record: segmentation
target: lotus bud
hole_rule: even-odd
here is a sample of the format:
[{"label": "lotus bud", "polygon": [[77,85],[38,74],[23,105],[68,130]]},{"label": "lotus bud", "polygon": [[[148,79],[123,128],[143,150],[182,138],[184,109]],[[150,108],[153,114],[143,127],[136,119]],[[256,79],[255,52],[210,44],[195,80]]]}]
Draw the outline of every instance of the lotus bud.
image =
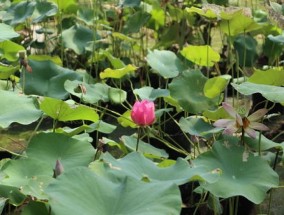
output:
[{"label": "lotus bud", "polygon": [[56,160],[56,165],[55,166],[54,173],[53,177],[56,178],[61,174],[64,172],[64,168],[62,164],[59,160]]},{"label": "lotus bud", "polygon": [[154,102],[146,100],[141,100],[143,101],[136,101],[134,105],[133,106],[131,113],[131,117],[135,124],[139,125],[140,126],[147,126],[153,124],[155,120],[155,107]]}]

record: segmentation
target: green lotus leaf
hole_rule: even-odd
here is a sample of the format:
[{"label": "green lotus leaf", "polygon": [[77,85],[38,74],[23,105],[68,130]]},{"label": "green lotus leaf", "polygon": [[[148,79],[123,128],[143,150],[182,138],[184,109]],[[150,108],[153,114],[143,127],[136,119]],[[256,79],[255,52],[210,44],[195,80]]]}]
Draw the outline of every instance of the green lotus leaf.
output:
[{"label": "green lotus leaf", "polygon": [[76,0],[67,0],[69,1],[63,0],[50,0],[59,6],[58,7],[60,12],[64,12],[64,14],[75,13],[76,13],[76,12],[78,8],[78,1]]},{"label": "green lotus leaf", "polygon": [[2,169],[3,173],[5,174],[5,178],[0,181],[0,184],[10,186],[17,187],[21,193],[25,195],[29,195],[38,199],[48,199],[43,190],[53,179],[53,169],[48,164],[41,160],[33,159],[19,159],[17,160],[12,160],[8,161]]},{"label": "green lotus leaf", "polygon": [[125,100],[126,102],[127,95],[126,91],[122,90],[123,89],[114,88],[110,87],[112,88],[109,88],[108,95],[111,102],[115,104],[120,104],[124,102]]},{"label": "green lotus leaf", "polygon": [[128,110],[127,111],[123,113],[120,117],[117,118],[118,123],[124,127],[127,127],[135,128],[139,127],[135,124],[131,118],[131,112],[132,111]]},{"label": "green lotus leaf", "polygon": [[46,190],[46,192],[49,196],[49,200],[52,210],[55,214],[66,215],[79,214],[90,215],[97,214],[101,215],[120,214],[128,215],[126,214],[145,215],[145,211],[149,215],[168,214],[179,215],[181,208],[181,200],[179,190],[177,186],[169,183],[146,183],[125,176],[121,177],[115,175],[112,177],[105,177],[98,175],[86,168],[80,167],[67,172],[60,176],[54,183],[50,184]]},{"label": "green lotus leaf", "polygon": [[207,45],[199,46],[190,45],[186,47],[185,47],[181,50],[181,54],[187,59],[196,64],[202,66],[210,67],[214,65],[214,63],[219,62],[220,58],[220,56],[218,52],[214,51],[211,47]]},{"label": "green lotus leaf", "polygon": [[218,181],[211,183],[205,183],[201,182],[201,187],[217,197],[224,198],[229,198],[235,196],[243,196],[254,203],[257,204],[261,203],[265,198],[269,189],[274,188],[278,186],[279,180],[277,173],[270,167],[266,161],[249,153],[247,159],[244,159],[245,148],[234,144],[229,144],[227,141],[221,142],[222,141],[213,143],[213,149],[200,155],[193,163],[197,165],[203,165],[213,169],[220,169],[222,172]]},{"label": "green lotus leaf", "polygon": [[120,79],[126,75],[137,70],[137,67],[134,66],[129,64],[129,65],[126,66],[122,68],[118,69],[114,69],[108,68],[104,70],[104,71],[100,73],[100,77],[101,79],[110,78]]},{"label": "green lotus leaf", "polygon": [[67,80],[82,80],[82,75],[71,70],[56,65],[53,61],[49,60],[43,61],[44,60],[37,61],[39,60],[31,60],[30,58],[29,63],[32,69],[32,72],[26,72],[26,71],[21,74],[21,83],[24,89],[25,94],[32,94],[44,96],[52,97],[60,99],[64,99],[68,97],[69,93],[64,89],[64,82]]},{"label": "green lotus leaf", "polygon": [[251,83],[249,82],[245,82],[239,85],[237,84],[232,83],[232,86],[239,92],[245,95],[251,95],[257,93],[259,93],[268,100],[273,102],[280,103],[284,104],[284,88],[282,87],[268,85]]},{"label": "green lotus leaf", "polygon": [[18,60],[19,59],[18,52],[26,49],[23,46],[19,45],[18,44],[8,40],[5,41],[1,42],[0,43],[0,58],[4,58],[9,61],[12,62],[14,62]]},{"label": "green lotus leaf", "polygon": [[224,109],[222,106],[217,109],[212,111],[208,110],[206,110],[202,113],[203,115],[204,116],[210,120],[215,120],[213,121],[220,119],[224,119],[228,118],[227,119],[231,117]]},{"label": "green lotus leaf", "polygon": [[153,51],[149,50],[146,59],[148,64],[153,68],[154,72],[158,73],[158,74],[167,79],[168,78],[172,78],[178,76],[180,72],[182,72],[185,68],[183,65],[181,60],[177,57],[175,53],[170,51],[164,50],[155,50]]},{"label": "green lotus leaf", "polygon": [[206,110],[209,110],[217,108],[218,101],[218,97],[211,99],[204,95],[204,88],[205,84],[208,79],[198,70],[188,70],[183,72],[180,76],[173,79],[169,86],[170,93],[173,98],[177,100],[181,107],[186,111],[190,113],[196,114],[197,113],[201,113]]},{"label": "green lotus leaf", "polygon": [[208,135],[208,133],[214,133],[220,131],[220,129],[215,130],[215,127],[210,124],[209,123],[204,121],[204,119],[200,118],[196,118],[195,116],[193,117],[189,117],[187,118],[181,117],[179,121],[179,125],[181,129],[185,132],[190,134],[191,135],[206,137],[212,136],[213,135]]},{"label": "green lotus leaf", "polygon": [[207,166],[196,164],[198,165],[191,166],[186,160],[179,158],[174,165],[162,168],[157,166],[154,162],[149,159],[145,158],[141,153],[133,152],[128,154],[124,157],[118,160],[114,158],[109,154],[105,154],[102,158],[101,156],[102,161],[96,161],[90,164],[90,168],[98,174],[106,175],[110,174],[113,175],[124,175],[128,176],[137,180],[142,180],[147,179],[148,182],[161,182],[174,183],[180,185],[190,181],[205,181],[209,183],[215,182],[219,178],[219,174],[215,172],[215,168],[207,168]]},{"label": "green lotus leaf", "polygon": [[91,8],[84,7],[80,7],[78,11],[77,12],[77,18],[82,21],[86,23],[87,25],[91,25],[90,26],[94,24],[94,10]]},{"label": "green lotus leaf", "polygon": [[134,33],[138,33],[141,28],[142,27],[147,23],[151,16],[149,13],[145,12],[140,10],[130,16],[129,17],[125,23],[123,29],[123,33],[127,34]]},{"label": "green lotus leaf", "polygon": [[33,19],[33,23],[36,23],[44,21],[47,18],[53,16],[57,14],[58,8],[56,4],[51,2],[45,1],[40,1],[36,3],[35,9],[32,17]]},{"label": "green lotus leaf", "polygon": [[117,32],[112,32],[111,36],[112,34],[112,38],[113,37],[115,38],[123,41],[132,43],[136,41],[136,40],[128,36],[127,36],[124,34]]},{"label": "green lotus leaf", "polygon": [[36,108],[35,104],[36,104],[34,98],[28,97],[24,95],[19,95],[19,94],[7,91],[0,90],[1,105],[0,112],[0,127],[7,128],[11,123],[15,122],[26,125],[31,123],[34,122],[39,119],[42,114],[40,110]]},{"label": "green lotus leaf", "polygon": [[208,97],[209,98],[214,98],[220,95],[226,88],[230,80],[231,76],[221,76],[217,77],[214,77],[207,80],[204,87],[204,95]]},{"label": "green lotus leaf", "polygon": [[274,35],[268,35],[267,38],[272,41],[276,43],[278,43],[283,44],[284,42],[284,33],[280,34],[282,35],[272,36]]},{"label": "green lotus leaf", "polygon": [[114,69],[120,69],[125,67],[126,66],[122,60],[113,56],[109,51],[104,51],[102,52],[104,56],[105,55],[111,64]]},{"label": "green lotus leaf", "polygon": [[28,60],[39,61],[43,61],[43,62],[48,60],[52,62],[57,65],[62,67],[63,65],[61,58],[58,56],[42,55],[29,55],[28,58]]},{"label": "green lotus leaf", "polygon": [[[68,126],[56,128],[55,131],[57,133],[63,134],[70,137],[74,137],[76,135],[82,134],[82,132],[84,132],[88,129],[90,129],[90,127],[88,125],[84,124],[82,125],[74,128],[66,127]],[[83,134],[87,134],[88,133],[83,133]]]},{"label": "green lotus leaf", "polygon": [[70,105],[67,103],[61,100],[56,99],[47,97],[46,96],[40,104],[40,109],[46,114],[56,120],[66,122],[66,121],[81,120],[87,120],[91,121],[96,122],[100,119],[97,113],[94,109],[84,105]]},{"label": "green lotus leaf", "polygon": [[23,1],[12,4],[8,9],[7,12],[3,17],[4,22],[10,25],[16,25],[22,23],[24,23],[27,19],[31,17],[33,13],[35,8],[36,2],[32,1]]},{"label": "green lotus leaf", "polygon": [[0,197],[0,213],[2,214],[4,208],[6,204],[7,199],[3,197]]},{"label": "green lotus leaf", "polygon": [[19,34],[15,32],[13,28],[9,25],[3,24],[5,23],[0,23],[0,31],[1,33],[0,38],[0,42],[14,38],[19,36]]},{"label": "green lotus leaf", "polygon": [[66,136],[62,134],[50,133],[42,133],[33,137],[26,151],[26,153],[29,159],[40,160],[44,161],[46,165],[50,168],[55,168],[56,160],[60,160],[60,161],[64,168],[64,172],[77,166],[87,166],[94,159],[95,151],[93,147],[90,143],[86,141],[82,141]]},{"label": "green lotus leaf", "polygon": [[207,18],[212,19],[216,19],[218,17],[216,13],[212,10],[208,9],[209,10],[204,10],[200,8],[194,7],[189,7],[191,8],[186,8],[186,11],[189,13],[196,13]]},{"label": "green lotus leaf", "polygon": [[132,92],[134,92],[134,94],[138,95],[140,99],[147,99],[153,101],[158,98],[162,97],[166,97],[169,96],[169,91],[166,89],[155,89],[151,87],[147,86],[146,86],[139,89],[136,89]]},{"label": "green lotus leaf", "polygon": [[279,67],[275,67],[277,68],[273,68],[266,70],[255,70],[253,74],[253,75],[248,78],[248,81],[257,84],[261,84],[277,86],[284,86],[284,72],[283,68]]},{"label": "green lotus leaf", "polygon": [[[76,80],[73,81],[67,80],[64,84],[65,89],[71,94],[81,99],[82,99],[82,101],[92,104],[94,104],[100,101],[107,102],[109,101],[109,95],[108,97],[109,88],[111,88],[107,85],[102,83],[90,84],[89,84]],[[86,92],[84,93],[80,92],[80,86],[81,84],[84,88],[85,86]]]},{"label": "green lotus leaf", "polygon": [[113,132],[116,128],[117,126],[107,123],[101,120],[98,121],[98,122],[88,125],[88,127],[87,131],[89,132],[98,131],[102,133],[109,134]]},{"label": "green lotus leaf", "polygon": [[254,63],[257,58],[257,42],[252,36],[248,35],[238,35],[234,40],[234,46],[238,56],[239,64],[242,67],[253,67]]},{"label": "green lotus leaf", "polygon": [[14,66],[16,67],[12,66],[0,65],[0,79],[7,79],[17,71],[21,68],[18,66]]},{"label": "green lotus leaf", "polygon": [[24,201],[26,198],[26,196],[20,192],[18,187],[3,185],[2,185],[0,181],[0,190],[1,196],[5,198],[11,204],[15,206],[17,206],[22,205]]},{"label": "green lotus leaf", "polygon": [[229,20],[222,20],[220,23],[220,27],[223,32],[230,36],[235,36],[241,33],[243,34],[249,32],[257,30],[258,30],[263,27],[257,23],[253,18],[248,16],[241,10],[237,11],[238,12],[233,13]]},{"label": "green lotus leaf", "polygon": [[49,215],[49,210],[48,205],[42,202],[32,201],[28,201],[30,202],[26,205],[25,206],[21,212],[21,215],[33,215],[37,214],[44,215]]},{"label": "green lotus leaf", "polygon": [[138,7],[140,5],[141,1],[142,0],[120,0],[120,5],[123,7]]},{"label": "green lotus leaf", "polygon": [[[254,151],[259,151],[259,146],[260,148],[260,150],[263,151],[275,148],[282,149],[282,150],[284,149],[283,147],[284,145],[282,145],[278,143],[274,142],[271,140],[267,138],[263,135],[261,133],[260,143],[258,138],[254,139],[251,138],[247,136],[244,137],[245,142],[250,148],[256,150]],[[256,136],[259,137],[259,132],[257,132]]]},{"label": "green lotus leaf", "polygon": [[71,27],[70,28],[63,31],[62,34],[63,45],[67,48],[73,49],[74,50],[76,54],[84,54],[86,50],[85,50],[88,43],[89,42],[93,41],[94,38],[93,31],[88,28],[85,27],[80,25],[75,25]]},{"label": "green lotus leaf", "polygon": [[[139,146],[138,151],[144,154],[145,156],[154,158],[168,158],[169,155],[167,153],[164,149],[159,149],[141,140],[139,140]],[[121,140],[127,148],[131,150],[131,151],[135,151],[137,142],[137,138],[131,136],[127,136],[123,135],[121,138]]]}]

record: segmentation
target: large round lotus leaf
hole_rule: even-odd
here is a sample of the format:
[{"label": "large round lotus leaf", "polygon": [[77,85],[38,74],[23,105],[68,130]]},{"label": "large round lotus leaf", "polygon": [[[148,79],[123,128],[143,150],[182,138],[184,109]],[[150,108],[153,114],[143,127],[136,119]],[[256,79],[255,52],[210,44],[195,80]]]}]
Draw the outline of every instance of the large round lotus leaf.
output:
[{"label": "large round lotus leaf", "polygon": [[10,25],[16,25],[22,23],[24,23],[26,20],[28,18],[33,14],[36,3],[37,2],[31,1],[23,1],[16,3],[11,5],[11,6],[7,11],[7,12],[3,17],[4,22]]},{"label": "large round lotus leaf", "polygon": [[[138,151],[144,154],[145,156],[154,158],[168,158],[168,156],[167,152],[163,149],[159,149],[141,140],[139,140],[139,144]],[[137,142],[137,138],[123,135],[121,138],[121,140],[125,145],[128,148],[133,151],[137,150],[136,149]]]},{"label": "large round lotus leaf", "polygon": [[282,35],[272,36],[274,35],[268,35],[267,38],[276,43],[278,43],[283,44],[284,42],[284,33],[280,34]]},{"label": "large round lotus leaf", "polygon": [[51,2],[45,1],[38,1],[36,5],[35,10],[32,17],[33,17],[33,22],[36,23],[44,21],[47,17],[53,16],[56,15],[58,8],[56,4]]},{"label": "large round lotus leaf", "polygon": [[56,55],[52,56],[48,55],[29,55],[28,58],[28,60],[41,61],[47,61],[47,60],[51,61],[55,64],[62,67],[63,65],[62,61],[60,57]]},{"label": "large round lotus leaf", "polygon": [[232,14],[232,16],[230,20],[222,20],[220,23],[220,27],[223,32],[230,36],[234,36],[240,34],[240,33],[243,34],[246,32],[250,32],[262,28],[262,26],[257,23],[256,22],[253,18],[248,16],[241,10],[237,12]]},{"label": "large round lotus leaf", "polygon": [[150,51],[149,49],[149,52],[146,58],[147,62],[153,69],[156,72],[163,77],[167,79],[168,78],[172,78],[178,76],[180,72],[182,72],[185,68],[182,63],[180,59],[178,58],[174,52],[163,50],[162,51],[158,50]]},{"label": "large round lotus leaf", "polygon": [[141,11],[138,11],[129,17],[125,23],[123,29],[123,33],[126,34],[135,33],[139,32],[142,27],[147,23],[151,16],[151,15],[143,10],[139,10]]},{"label": "large round lotus leaf", "polygon": [[127,92],[121,89],[117,88],[115,88],[111,87],[110,89],[109,87],[108,95],[111,102],[115,104],[120,104],[124,102],[127,98]]},{"label": "large round lotus leaf", "polygon": [[[284,149],[283,147],[284,145],[279,143],[274,142],[271,140],[267,138],[263,135],[261,133],[260,143],[258,138],[253,139],[248,136],[245,135],[244,140],[245,142],[250,148],[256,150],[254,151],[259,151],[259,146],[261,151],[262,151],[271,149],[276,148],[283,150]],[[258,137],[259,136],[259,132],[256,132],[256,136]]]},{"label": "large round lotus leaf", "polygon": [[100,119],[96,111],[92,108],[88,106],[82,105],[70,105],[66,102],[57,99],[45,97],[43,101],[40,104],[40,109],[46,114],[56,120],[65,122],[66,121],[83,120],[87,120],[91,121],[96,122]]},{"label": "large round lotus leaf", "polygon": [[211,168],[204,165],[199,165],[199,164],[192,166],[186,160],[182,159],[178,159],[174,165],[167,167],[162,168],[157,166],[154,162],[146,158],[141,154],[136,152],[132,152],[121,159],[117,160],[109,154],[104,155],[101,159],[103,161],[96,161],[91,164],[90,168],[94,170],[97,174],[108,175],[106,174],[122,175],[126,175],[133,178],[137,180],[141,180],[151,182],[165,182],[174,183],[180,185],[190,181],[205,181],[210,183],[214,182],[218,179],[219,175],[215,170],[217,168]]},{"label": "large round lotus leaf", "polygon": [[238,57],[239,65],[242,67],[252,67],[257,57],[257,49],[256,51],[257,46],[257,42],[252,36],[248,35],[240,35],[236,37],[234,41],[234,47],[237,53]]},{"label": "large round lotus leaf", "polygon": [[216,128],[207,122],[203,121],[205,120],[201,118],[198,118],[195,116],[191,117],[189,117],[187,118],[181,117],[179,121],[179,125],[181,129],[185,132],[189,133],[191,135],[206,137],[208,137],[213,136],[210,134],[218,132],[221,130],[218,128]]},{"label": "large round lotus leaf", "polygon": [[13,28],[10,26],[3,23],[0,23],[0,33],[1,31],[0,38],[0,42],[14,38],[19,36],[19,34],[15,32]]},{"label": "large round lotus leaf", "polygon": [[230,80],[231,76],[229,75],[224,75],[222,76],[214,77],[207,80],[204,87],[204,94],[209,98],[214,98],[218,96],[224,91],[228,84]]},{"label": "large round lotus leaf", "polygon": [[62,34],[63,45],[67,48],[73,49],[77,54],[83,54],[87,45],[87,43],[93,40],[93,31],[88,28],[85,27],[80,25],[75,25],[70,28],[63,31]]},{"label": "large round lotus leaf", "polygon": [[191,13],[196,13],[207,18],[212,19],[216,19],[218,17],[216,12],[213,10],[214,8],[205,10],[201,8],[193,7],[189,7],[191,8],[186,8],[186,12]]},{"label": "large round lotus leaf", "polygon": [[22,205],[24,201],[26,198],[26,196],[20,192],[18,188],[16,187],[4,185],[1,184],[1,181],[0,184],[0,189],[1,197],[5,197],[3,198],[8,199],[9,203],[15,206],[17,206]]},{"label": "large round lotus leaf", "polygon": [[24,95],[19,95],[19,94],[7,91],[0,90],[1,105],[0,112],[0,127],[7,128],[11,123],[15,122],[26,125],[31,123],[39,119],[42,114],[42,112],[36,108],[34,98],[28,97]]},{"label": "large round lotus leaf", "polygon": [[136,89],[132,92],[134,92],[134,94],[138,95],[140,99],[147,99],[153,101],[158,98],[161,97],[165,97],[169,96],[169,91],[166,89],[155,89],[151,87],[147,86],[146,86],[139,89]]},{"label": "large round lotus leaf", "polygon": [[212,99],[208,98],[204,95],[204,86],[207,80],[207,78],[198,70],[186,70],[180,75],[182,76],[177,77],[169,84],[169,88],[171,96],[176,99],[183,109],[188,112],[193,114],[200,113],[206,110],[216,108],[218,103],[218,97]]},{"label": "large round lotus leaf", "polygon": [[218,181],[214,183],[201,183],[202,187],[218,197],[225,198],[236,196],[243,196],[256,204],[260,203],[265,199],[268,190],[278,186],[279,180],[277,173],[270,167],[266,161],[259,157],[254,156],[253,154],[249,154],[249,158],[243,159],[246,154],[244,147],[227,143],[227,141],[223,142],[214,142],[212,150],[200,155],[193,163],[196,165],[203,165],[213,169],[219,168],[222,172]]},{"label": "large round lotus leaf", "polygon": [[77,18],[82,21],[86,23],[87,25],[92,26],[94,23],[94,10],[92,8],[84,7],[80,7],[78,11],[77,12]]},{"label": "large round lotus leaf", "polygon": [[2,169],[3,173],[5,174],[5,178],[0,182],[2,185],[6,185],[10,186],[17,187],[21,193],[35,197],[38,199],[46,199],[46,196],[43,190],[53,179],[53,168],[47,164],[44,160],[32,159],[20,159],[16,160],[11,160],[5,164],[5,165]]},{"label": "large round lotus leaf", "polygon": [[185,58],[198,65],[203,66],[209,67],[215,65],[213,64],[217,62],[220,60],[220,56],[218,52],[214,51],[211,47],[207,45],[201,46],[196,46],[190,45],[186,47],[184,47],[181,51],[181,53]]},{"label": "large round lotus leaf", "polygon": [[54,168],[57,160],[59,160],[63,166],[65,171],[66,170],[73,168],[77,166],[87,166],[94,158],[95,150],[89,142],[85,141],[80,141],[64,135],[63,134],[49,133],[42,133],[32,138],[32,139],[26,151],[28,158],[30,158],[44,161],[46,165],[50,168]]},{"label": "large round lotus leaf", "polygon": [[[65,89],[71,94],[81,99],[85,102],[93,104],[98,102],[101,101],[105,102],[109,101],[108,92],[110,87],[106,84],[100,83],[93,84],[89,84],[79,81],[75,80],[73,81],[67,80],[64,84]],[[80,86],[84,87],[86,90],[85,94],[81,92]]]},{"label": "large round lotus leaf", "polygon": [[237,85],[239,84],[236,84],[232,83],[232,85],[236,90],[242,94],[247,95],[251,95],[255,93],[259,93],[268,100],[273,102],[280,103],[284,104],[284,88],[282,87],[268,85],[262,84],[258,84],[247,82]]},{"label": "large round lotus leaf", "polygon": [[65,90],[64,85],[65,80],[83,80],[80,74],[68,69],[59,66],[49,60],[43,61],[29,60],[29,64],[32,68],[32,72],[25,72],[21,74],[21,83],[24,89],[25,94],[32,94],[51,97],[60,99],[64,99],[68,97],[69,93]]},{"label": "large round lotus leaf", "polygon": [[284,86],[284,71],[282,67],[275,67],[277,68],[273,68],[266,70],[255,70],[252,76],[249,77],[248,80],[250,82],[258,84],[262,84],[278,86]]},{"label": "large round lotus leaf", "polygon": [[19,45],[18,44],[8,40],[6,41],[0,42],[0,58],[4,58],[9,61],[12,62],[17,61],[19,59],[18,52],[21,50],[25,50],[25,48],[23,46]]},{"label": "large round lotus leaf", "polygon": [[181,202],[179,190],[176,185],[167,183],[146,183],[127,177],[119,177],[115,176],[111,177],[103,177],[96,174],[87,168],[80,167],[72,170],[63,174],[53,183],[47,187],[46,192],[49,196],[49,202],[51,206],[51,210],[56,214],[65,215],[79,215],[77,214],[92,215],[96,214],[101,215],[111,215],[115,214],[132,215],[160,215],[169,214],[178,215],[181,209]]}]

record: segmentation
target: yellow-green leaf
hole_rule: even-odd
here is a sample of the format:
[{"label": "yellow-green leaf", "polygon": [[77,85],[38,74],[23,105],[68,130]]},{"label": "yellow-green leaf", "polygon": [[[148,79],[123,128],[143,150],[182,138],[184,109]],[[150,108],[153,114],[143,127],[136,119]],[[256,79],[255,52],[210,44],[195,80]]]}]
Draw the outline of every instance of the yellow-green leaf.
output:
[{"label": "yellow-green leaf", "polygon": [[190,45],[182,49],[181,54],[186,58],[196,64],[202,66],[212,66],[217,62],[220,60],[220,56],[218,52],[214,51],[210,46],[206,45],[200,46],[196,46]]},{"label": "yellow-green leaf", "polygon": [[64,121],[83,120],[87,120],[91,121],[96,122],[99,120],[99,116],[95,110],[87,106],[81,105],[72,105],[72,106],[65,102],[61,100],[47,97],[45,97],[43,101],[40,104],[40,109],[46,114],[56,120],[60,121]]},{"label": "yellow-green leaf", "polygon": [[123,77],[129,73],[135,71],[137,68],[134,66],[130,64],[120,69],[114,69],[108,68],[104,70],[104,71],[100,73],[100,78],[103,79],[108,78],[112,78],[119,79]]},{"label": "yellow-green leaf", "polygon": [[133,121],[131,118],[130,113],[131,115],[131,111],[129,110],[125,112],[122,116],[118,117],[118,119],[117,119],[120,124],[124,127],[138,128],[136,127],[138,127]]}]

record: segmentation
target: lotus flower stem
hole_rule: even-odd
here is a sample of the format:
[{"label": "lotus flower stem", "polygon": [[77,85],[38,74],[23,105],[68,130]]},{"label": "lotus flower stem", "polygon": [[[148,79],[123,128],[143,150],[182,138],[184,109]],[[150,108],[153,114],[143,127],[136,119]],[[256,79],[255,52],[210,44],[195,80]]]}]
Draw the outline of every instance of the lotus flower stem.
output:
[{"label": "lotus flower stem", "polygon": [[140,127],[138,127],[137,130],[137,140],[136,149],[136,153],[138,150],[140,137],[141,135]]}]

